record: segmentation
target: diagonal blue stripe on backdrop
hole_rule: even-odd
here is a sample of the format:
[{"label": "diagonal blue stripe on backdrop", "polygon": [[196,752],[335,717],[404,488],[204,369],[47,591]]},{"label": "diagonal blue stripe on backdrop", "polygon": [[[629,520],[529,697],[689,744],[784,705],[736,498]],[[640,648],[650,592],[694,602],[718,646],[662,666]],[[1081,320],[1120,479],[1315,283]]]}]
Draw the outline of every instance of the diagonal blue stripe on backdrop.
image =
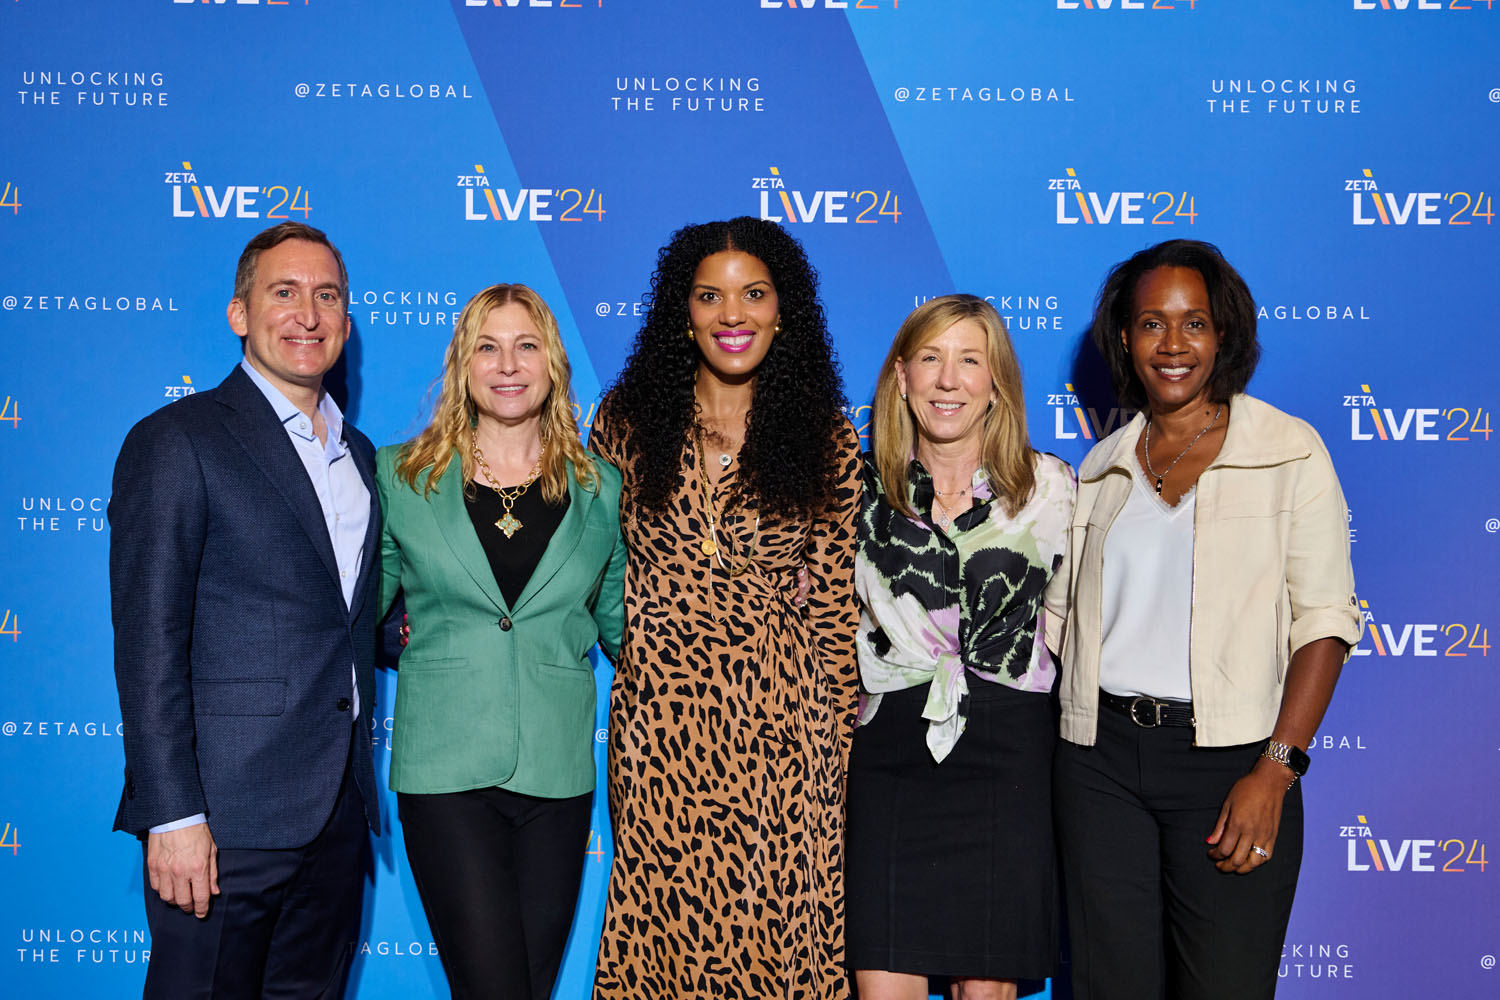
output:
[{"label": "diagonal blue stripe on backdrop", "polygon": [[[602,373],[617,371],[640,318],[634,305],[647,290],[655,252],[675,229],[687,223],[761,212],[764,193],[771,215],[784,218],[822,272],[824,297],[853,400],[865,399],[873,372],[917,289],[949,290],[952,282],[846,18],[839,11],[763,9],[753,4],[719,5],[710,24],[694,1],[670,0],[643,9],[618,5],[578,10],[471,7],[454,0],[458,19],[524,186],[594,194],[605,215],[540,226],[591,355]],[[778,193],[754,186],[772,179],[772,167],[786,187],[793,213]],[[845,192],[841,210],[830,213],[828,192]]]}]

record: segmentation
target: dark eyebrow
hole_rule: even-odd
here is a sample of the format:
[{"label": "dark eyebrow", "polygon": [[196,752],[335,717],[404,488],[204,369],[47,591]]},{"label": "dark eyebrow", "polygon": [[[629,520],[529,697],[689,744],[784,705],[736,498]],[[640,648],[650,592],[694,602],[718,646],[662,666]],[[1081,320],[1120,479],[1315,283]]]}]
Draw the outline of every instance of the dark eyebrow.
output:
[{"label": "dark eyebrow", "polygon": [[[1158,309],[1139,309],[1136,314],[1138,316],[1153,315],[1164,315],[1166,311]],[[1195,307],[1184,310],[1185,314],[1195,314],[1211,315],[1211,309],[1206,309]]]},{"label": "dark eyebrow", "polygon": [[[760,285],[771,286],[770,280],[765,279],[756,279],[742,286],[745,290]],[[722,290],[718,287],[704,282],[695,282],[693,287],[716,292]]]},{"label": "dark eyebrow", "polygon": [[[300,285],[300,282],[293,278],[284,278],[271,281],[268,287],[272,288],[287,287],[296,287]],[[337,282],[330,281],[321,283],[314,286],[315,291],[323,290],[327,289],[337,291],[341,291],[340,287]]]}]

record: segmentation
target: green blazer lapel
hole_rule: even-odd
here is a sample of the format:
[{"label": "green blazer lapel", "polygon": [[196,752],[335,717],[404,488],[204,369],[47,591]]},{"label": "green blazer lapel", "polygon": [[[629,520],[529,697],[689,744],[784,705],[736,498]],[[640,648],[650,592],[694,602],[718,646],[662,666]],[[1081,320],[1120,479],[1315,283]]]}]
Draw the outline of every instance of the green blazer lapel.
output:
[{"label": "green blazer lapel", "polygon": [[435,520],[437,529],[448,545],[456,560],[470,576],[483,593],[502,612],[509,613],[487,557],[479,541],[464,501],[461,463],[456,453],[426,505]]},{"label": "green blazer lapel", "polygon": [[568,508],[543,553],[542,557],[518,599],[514,611],[518,613],[536,593],[550,581],[575,553],[585,533],[584,529],[592,505],[597,498],[596,494],[577,483],[571,462],[567,469],[570,502]]}]

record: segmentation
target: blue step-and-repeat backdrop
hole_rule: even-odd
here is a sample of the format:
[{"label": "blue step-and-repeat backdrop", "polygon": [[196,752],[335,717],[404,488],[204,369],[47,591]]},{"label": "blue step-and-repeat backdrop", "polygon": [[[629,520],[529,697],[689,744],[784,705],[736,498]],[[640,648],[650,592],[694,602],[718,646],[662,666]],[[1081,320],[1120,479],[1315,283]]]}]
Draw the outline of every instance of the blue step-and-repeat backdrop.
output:
[{"label": "blue step-and-repeat backdrop", "polygon": [[[901,318],[925,298],[959,289],[990,297],[1006,318],[1023,362],[1034,443],[1074,462],[1121,420],[1083,341],[1095,290],[1109,265],[1162,238],[1216,241],[1256,292],[1265,357],[1251,391],[1312,422],[1330,446],[1347,494],[1357,582],[1368,625],[1312,751],[1304,873],[1280,971],[1286,998],[1499,996],[1500,734],[1496,721],[1500,650],[1497,302],[1500,273],[1500,11],[1492,0],[643,0],[3,0],[0,11],[0,512],[0,992],[17,997],[120,997],[138,992],[148,951],[137,844],[110,830],[123,765],[106,581],[110,469],[127,428],[153,408],[222,379],[240,355],[223,315],[242,243],[274,219],[304,220],[328,231],[348,259],[354,334],[339,381],[352,419],[380,445],[414,434],[456,312],[475,290],[500,280],[535,286],[560,315],[585,423],[626,354],[658,247],[681,224],[750,213],[785,222],[818,267],[856,424],[865,429],[874,372]],[[380,837],[350,995],[371,998],[448,995],[398,834]],[[611,844],[601,795],[574,932],[557,997],[588,996]],[[382,771],[388,758],[395,675],[384,676],[370,716]]]}]

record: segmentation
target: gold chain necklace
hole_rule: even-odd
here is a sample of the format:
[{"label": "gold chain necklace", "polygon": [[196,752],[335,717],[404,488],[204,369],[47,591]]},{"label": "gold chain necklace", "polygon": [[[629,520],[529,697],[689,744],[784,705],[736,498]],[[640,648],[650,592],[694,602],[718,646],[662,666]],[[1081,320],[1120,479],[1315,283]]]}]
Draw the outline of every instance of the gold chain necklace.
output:
[{"label": "gold chain necklace", "polygon": [[[758,539],[758,515],[744,562],[737,568],[725,562],[720,551],[717,539],[717,517],[706,468],[702,425],[694,419],[694,438],[699,476],[699,483],[709,524],[709,536],[700,542],[699,547],[702,554],[714,557],[731,578],[741,575],[748,570],[753,563]],[[726,537],[729,532],[726,525]]]},{"label": "gold chain necklace", "polygon": [[494,522],[496,528],[503,532],[508,539],[523,527],[522,522],[512,514],[513,505],[541,475],[541,455],[525,480],[520,484],[508,491],[502,488],[488,465],[479,446],[476,438],[473,444],[472,452],[480,470],[490,487],[499,497],[503,506],[503,516]]}]

